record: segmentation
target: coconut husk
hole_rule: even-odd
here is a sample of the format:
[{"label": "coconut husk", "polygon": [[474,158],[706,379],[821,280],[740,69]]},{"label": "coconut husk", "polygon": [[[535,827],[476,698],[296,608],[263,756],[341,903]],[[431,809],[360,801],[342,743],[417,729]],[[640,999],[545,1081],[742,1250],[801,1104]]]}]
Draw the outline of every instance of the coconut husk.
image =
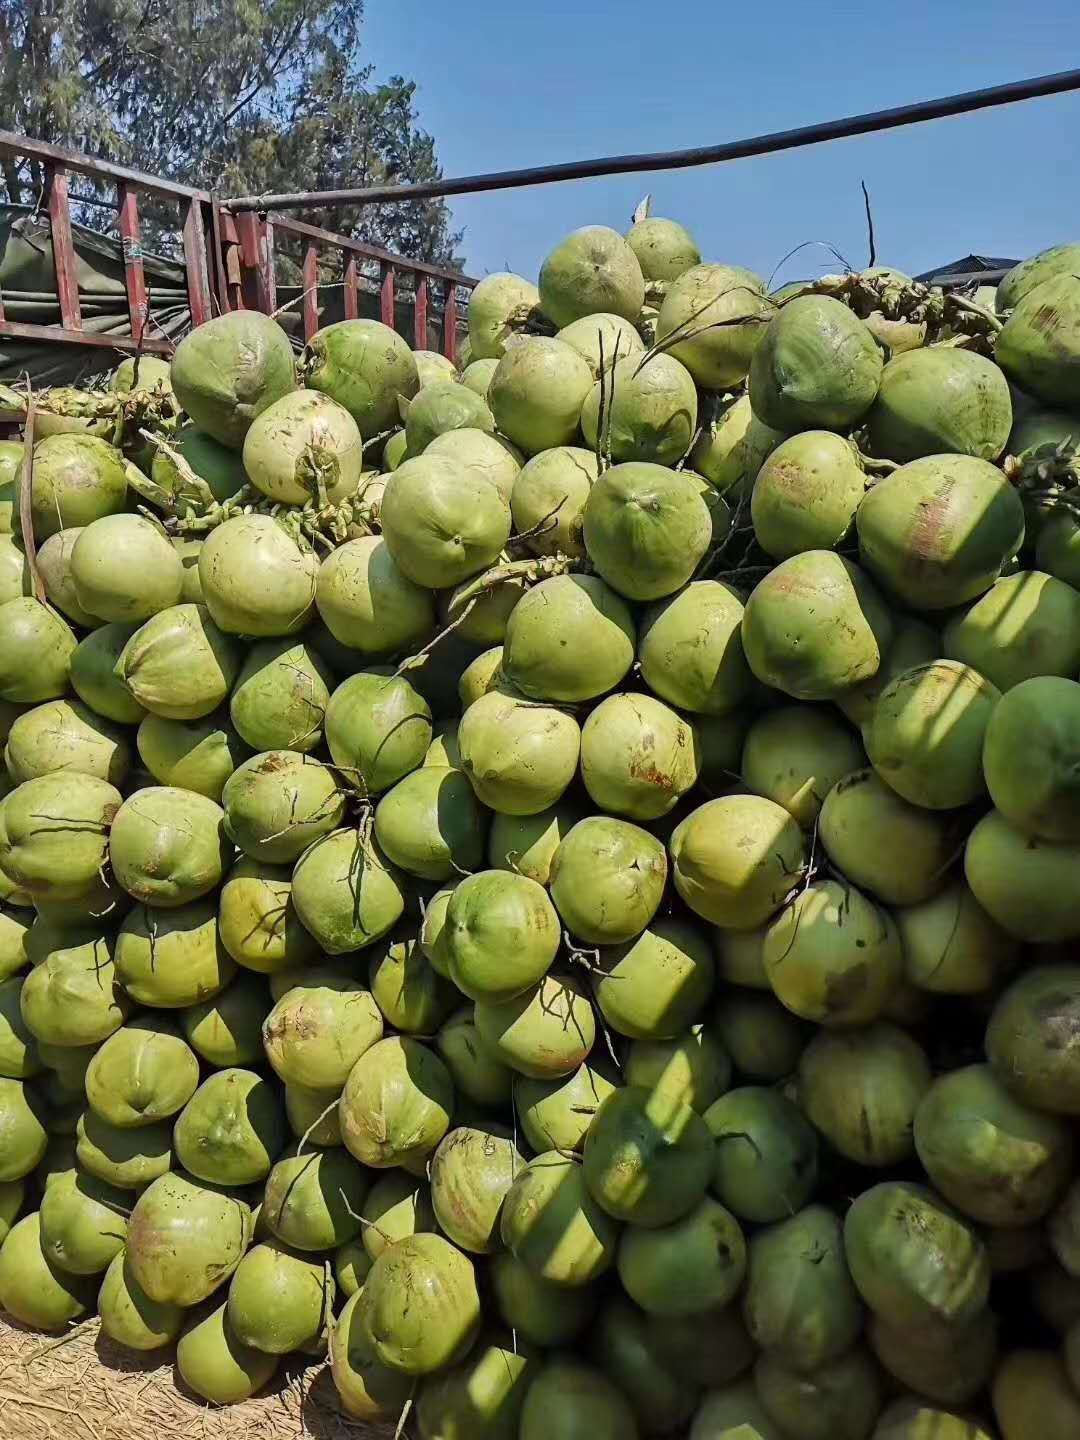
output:
[{"label": "coconut husk", "polygon": [[303,1440],[390,1440],[394,1427],[373,1426],[349,1418],[341,1411],[328,1364],[322,1360],[304,1363],[302,1355],[287,1356],[267,1390],[243,1404],[220,1408],[208,1405],[186,1387],[175,1369],[175,1347],[139,1353],[117,1345],[101,1333],[97,1316],[58,1336],[42,1334],[0,1316],[0,1435],[5,1440]]}]

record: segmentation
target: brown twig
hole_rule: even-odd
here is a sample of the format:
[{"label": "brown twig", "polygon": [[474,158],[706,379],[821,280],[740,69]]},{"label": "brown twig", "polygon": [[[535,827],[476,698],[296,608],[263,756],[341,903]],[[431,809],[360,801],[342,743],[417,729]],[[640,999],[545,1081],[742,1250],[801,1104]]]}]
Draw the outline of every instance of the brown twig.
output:
[{"label": "brown twig", "polygon": [[47,603],[45,587],[36,563],[36,545],[33,530],[32,499],[34,453],[35,407],[32,389],[28,384],[26,415],[24,426],[24,446],[19,501],[22,539],[34,597],[43,605]]}]

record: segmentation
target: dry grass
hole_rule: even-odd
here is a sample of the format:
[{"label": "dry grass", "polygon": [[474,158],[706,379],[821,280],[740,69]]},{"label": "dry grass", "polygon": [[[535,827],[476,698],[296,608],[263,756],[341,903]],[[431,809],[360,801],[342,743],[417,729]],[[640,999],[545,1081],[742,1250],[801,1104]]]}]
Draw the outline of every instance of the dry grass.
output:
[{"label": "dry grass", "polygon": [[266,1391],[248,1402],[227,1408],[211,1407],[185,1388],[174,1367],[172,1348],[142,1354],[119,1347],[100,1333],[98,1319],[91,1319],[56,1337],[28,1330],[0,1314],[0,1437],[4,1440],[168,1440],[362,1440],[387,1440],[393,1432],[351,1420],[341,1412],[328,1366],[320,1362],[298,1366],[290,1356]]}]

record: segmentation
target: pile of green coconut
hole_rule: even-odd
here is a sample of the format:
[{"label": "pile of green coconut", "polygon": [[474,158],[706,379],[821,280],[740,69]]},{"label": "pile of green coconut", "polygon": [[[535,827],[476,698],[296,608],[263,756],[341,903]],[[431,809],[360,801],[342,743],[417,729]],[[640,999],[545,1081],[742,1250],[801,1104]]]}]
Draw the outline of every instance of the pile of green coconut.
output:
[{"label": "pile of green coconut", "polygon": [[21,1325],[57,1333],[95,1312],[111,1342],[175,1362],[179,1382],[215,1406],[239,1402],[327,1362],[346,1415],[427,1440],[1075,1440],[1080,1431],[1080,529],[1080,244],[1043,251],[987,292],[933,290],[890,268],[832,275],[772,292],[751,270],[703,260],[683,226],[642,213],[628,233],[587,226],[555,246],[538,279],[491,274],[473,290],[461,368],[367,319],[328,325],[297,358],[275,320],[248,310],[216,317],[181,341],[172,360],[125,361],[107,391],[16,393],[28,434],[0,445],[0,1307]]}]

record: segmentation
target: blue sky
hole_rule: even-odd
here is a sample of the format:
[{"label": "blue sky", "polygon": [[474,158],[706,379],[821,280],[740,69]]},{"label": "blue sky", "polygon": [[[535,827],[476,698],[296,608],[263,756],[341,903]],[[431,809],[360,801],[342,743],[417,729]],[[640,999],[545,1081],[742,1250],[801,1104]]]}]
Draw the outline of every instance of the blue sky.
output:
[{"label": "blue sky", "polygon": [[[457,0],[368,0],[364,55],[380,75],[402,73],[417,81],[420,121],[436,138],[445,174],[458,175],[603,155],[708,144],[1080,66],[1079,0],[906,0],[903,5],[808,4],[803,0],[734,5],[715,0],[580,0]],[[625,229],[637,200],[649,190],[657,213],[677,217],[693,231],[706,258],[749,266],[768,276],[787,250],[804,241],[830,241],[857,267],[867,260],[860,178],[870,189],[881,261],[915,273],[973,251],[1019,257],[1065,239],[1080,239],[1080,93],[724,166],[586,181],[452,201],[472,275],[508,267],[534,278],[545,253],[570,229],[593,222]],[[838,268],[822,251],[810,250],[785,265],[779,281]]]}]

